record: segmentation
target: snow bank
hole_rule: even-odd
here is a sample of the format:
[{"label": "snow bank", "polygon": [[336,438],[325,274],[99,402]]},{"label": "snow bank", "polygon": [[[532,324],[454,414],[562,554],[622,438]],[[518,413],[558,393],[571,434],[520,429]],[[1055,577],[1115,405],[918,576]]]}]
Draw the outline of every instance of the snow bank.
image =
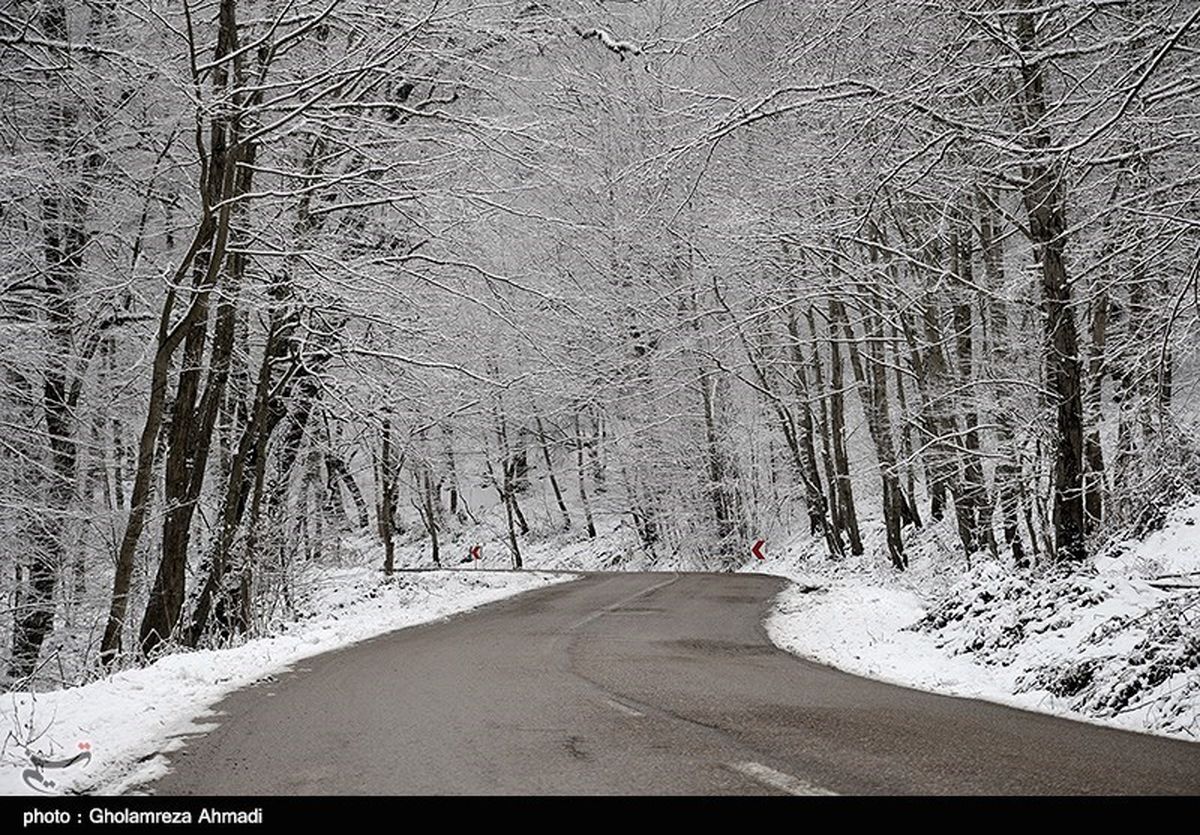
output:
[{"label": "snow bank", "polygon": [[[402,573],[384,581],[377,569],[358,567],[331,570],[309,589],[303,619],[281,626],[280,635],[248,641],[237,648],[171,653],[145,668],[128,670],[78,688],[40,693],[12,692],[0,696],[0,722],[7,735],[0,749],[0,794],[56,793],[93,790],[118,791],[162,773],[166,759],[161,755],[182,746],[185,736],[211,727],[212,706],[231,691],[274,677],[302,659],[401,628],[453,615],[518,593],[571,579],[571,575],[473,570]],[[31,771],[31,756],[60,761],[77,755],[82,759],[72,766]]]},{"label": "snow bank", "polygon": [[813,562],[807,546],[793,548],[792,561],[771,569],[800,583],[781,594],[766,626],[772,640],[786,650],[854,673],[933,692],[973,697],[1133,730],[1200,741],[1200,587],[1200,501],[1192,497],[1169,511],[1163,528],[1141,541],[1125,540],[1110,545],[1087,569],[1022,571],[993,560],[939,572],[951,552],[925,547],[907,575],[888,574],[870,560],[851,566]]},{"label": "snow bank", "polygon": [[846,671],[895,684],[936,692],[986,698],[1004,694],[1003,685],[985,669],[967,659],[953,657],[941,650],[935,638],[909,629],[925,615],[925,607],[912,591],[866,584],[860,585],[844,581],[827,587],[791,586],[779,596],[766,628],[772,641],[785,650]]}]

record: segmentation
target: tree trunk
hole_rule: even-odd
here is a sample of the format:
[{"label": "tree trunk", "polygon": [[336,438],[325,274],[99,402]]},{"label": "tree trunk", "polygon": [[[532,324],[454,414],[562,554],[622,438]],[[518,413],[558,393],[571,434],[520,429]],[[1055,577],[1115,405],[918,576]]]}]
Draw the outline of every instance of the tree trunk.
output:
[{"label": "tree trunk", "polygon": [[828,517],[829,504],[821,483],[814,441],[814,423],[811,406],[811,398],[807,377],[807,364],[801,343],[801,335],[794,309],[789,308],[787,324],[792,357],[792,375],[797,398],[798,424],[797,442],[800,466],[803,467],[811,534],[820,533],[825,540],[830,557],[841,559],[844,555],[844,547],[839,532]]},{"label": "tree trunk", "polygon": [[349,494],[356,510],[356,525],[358,529],[363,530],[367,529],[369,524],[369,515],[368,506],[361,489],[353,477],[344,461],[332,451],[326,451],[326,465]]},{"label": "tree trunk", "polygon": [[592,478],[596,494],[605,493],[607,489],[606,478],[606,467],[604,458],[603,443],[605,435],[605,431],[602,418],[598,410],[592,408],[590,415],[593,430],[588,440],[587,447],[591,461],[592,469]]},{"label": "tree trunk", "polygon": [[894,324],[891,329],[891,339],[893,347],[894,373],[897,396],[897,403],[901,420],[900,443],[900,454],[904,463],[903,468],[905,476],[903,511],[905,522],[919,529],[922,524],[915,497],[916,493],[915,468],[916,453],[912,436],[912,421],[909,415],[901,353],[899,348],[901,336]]},{"label": "tree trunk", "polygon": [[823,470],[828,491],[828,499],[831,525],[839,542],[843,533],[847,535],[852,555],[862,555],[863,548],[854,511],[852,492],[848,477],[843,479],[835,462],[832,423],[830,411],[831,395],[826,389],[817,329],[813,310],[810,305],[805,311],[806,321],[813,342],[810,363],[815,391],[815,399],[819,406],[819,413],[814,417],[819,427],[821,438]]},{"label": "tree trunk", "polygon": [[[237,145],[239,94],[235,92],[230,108],[211,119],[208,164],[202,192],[206,217],[214,206],[220,206],[212,236],[201,244],[208,247],[196,263],[191,309],[179,326],[184,344],[184,353],[168,436],[166,472],[166,516],[163,529],[162,555],[139,632],[142,651],[147,655],[172,635],[180,619],[184,599],[187,556],[191,521],[204,477],[212,431],[229,369],[229,357],[234,337],[234,290],[222,296],[208,382],[202,400],[198,392],[207,335],[210,299],[225,266],[235,195],[249,191],[254,150]],[[219,21],[215,57],[221,59],[238,51],[238,30],[234,0],[222,0],[218,14]],[[232,59],[233,79],[227,62],[219,59],[212,75],[215,94],[223,96],[232,82],[240,87],[240,59]],[[240,257],[230,264],[231,275],[240,271]]]},{"label": "tree trunk", "polygon": [[436,506],[435,493],[437,489],[432,480],[430,470],[426,467],[423,473],[423,513],[431,542],[431,557],[435,567],[441,568],[440,556],[438,516]]},{"label": "tree trunk", "polygon": [[442,426],[445,452],[447,462],[449,486],[449,512],[456,517],[461,518],[459,505],[460,495],[458,473],[452,431],[448,423]]},{"label": "tree trunk", "polygon": [[523,563],[518,542],[514,517],[515,499],[512,489],[515,462],[507,460],[502,464],[503,480],[501,488],[501,497],[505,507],[507,528],[510,550],[514,569],[519,569],[523,567]]},{"label": "tree trunk", "polygon": [[[169,428],[165,481],[167,509],[162,538],[162,555],[140,630],[141,649],[147,655],[173,635],[182,615],[192,519],[201,496],[213,436],[230,371],[236,331],[236,297],[245,274],[245,257],[238,252],[225,257],[226,245],[231,235],[232,219],[228,212],[219,227],[206,265],[196,278],[196,287],[217,287],[224,263],[228,277],[218,306],[209,369],[202,392],[200,384],[208,327],[209,291],[201,291],[193,304],[200,309],[185,338],[181,370]],[[253,148],[247,148],[240,158],[226,160],[227,175],[234,179],[234,193],[245,194],[251,187]],[[214,147],[225,140],[214,138]],[[247,167],[237,168],[243,158]]]},{"label": "tree trunk", "polygon": [[575,432],[575,444],[577,460],[577,480],[581,503],[584,510],[587,534],[590,539],[595,539],[597,535],[591,505],[586,487],[586,476],[584,455],[585,451],[585,445],[579,416],[577,413],[574,418]]},{"label": "tree trunk", "polygon": [[[255,484],[260,477],[259,457],[265,457],[267,440],[284,416],[278,391],[271,391],[272,368],[283,356],[289,322],[285,317],[277,316],[269,331],[257,379],[250,420],[243,430],[230,464],[217,539],[206,563],[208,570],[206,579],[192,607],[192,614],[183,633],[183,640],[189,646],[196,647],[207,628],[210,615],[224,588],[226,574],[230,567],[234,543]],[[227,601],[226,611],[236,611],[239,606],[229,606]],[[289,372],[281,384],[291,377]]]},{"label": "tree trunk", "polygon": [[377,530],[385,549],[385,556],[383,568],[385,575],[390,577],[394,571],[394,544],[393,531],[396,508],[395,483],[392,458],[392,428],[390,418],[385,416],[381,424],[381,449],[377,472],[377,481],[379,492],[377,515]]},{"label": "tree trunk", "polygon": [[1024,178],[1023,196],[1029,223],[1029,230],[1041,271],[1045,325],[1047,378],[1055,409],[1055,444],[1053,452],[1053,503],[1052,516],[1057,560],[1076,561],[1086,558],[1086,522],[1083,479],[1084,437],[1082,398],[1082,368],[1077,330],[1071,306],[1072,297],[1064,257],[1067,228],[1062,172],[1056,159],[1046,157],[1053,142],[1047,124],[1045,81],[1034,12],[1028,11],[1016,16],[1015,33],[1022,56],[1019,98],[1026,126],[1033,136],[1028,161],[1022,165]]},{"label": "tree trunk", "polygon": [[540,446],[547,471],[547,477],[550,484],[559,510],[562,516],[564,530],[569,530],[571,526],[571,517],[555,474],[548,444],[543,424],[540,416],[535,415],[535,422]]},{"label": "tree trunk", "polygon": [[953,315],[958,386],[964,392],[962,414],[964,430],[962,437],[963,461],[962,486],[956,497],[956,512],[960,521],[960,537],[968,555],[982,545],[987,545],[994,554],[995,544],[991,531],[990,503],[983,474],[977,412],[974,405],[976,388],[974,365],[974,328],[973,313],[974,279],[972,263],[972,234],[965,218],[961,218],[951,234],[952,271],[961,282],[954,292],[955,300]]},{"label": "tree trunk", "polygon": [[836,314],[841,304],[830,298],[828,305],[829,315],[829,344],[831,360],[830,393],[830,432],[838,499],[839,513],[850,543],[852,555],[860,555],[864,552],[855,505],[846,444],[845,407],[844,395],[846,388],[843,359],[841,353]]},{"label": "tree trunk", "polygon": [[100,659],[105,664],[111,664],[121,651],[130,588],[136,553],[149,508],[155,459],[158,451],[159,435],[166,408],[166,393],[172,356],[202,309],[195,303],[172,329],[170,323],[176,299],[176,290],[202,250],[210,243],[220,222],[229,220],[227,209],[222,209],[218,217],[205,213],[201,218],[193,240],[175,273],[161,311],[156,349],[152,367],[149,403],[138,447],[133,488],[129,503],[130,510],[117,555],[110,611],[101,644]]},{"label": "tree trunk", "polygon": [[899,571],[908,567],[902,537],[903,495],[897,474],[894,444],[891,434],[891,421],[886,389],[886,373],[880,352],[884,351],[882,321],[876,313],[867,316],[865,336],[871,367],[864,365],[853,328],[840,301],[831,300],[831,323],[835,330],[839,324],[845,335],[849,355],[878,459],[882,484],[884,517],[888,550],[893,566]]},{"label": "tree trunk", "polygon": [[955,480],[953,456],[947,438],[954,433],[953,421],[948,412],[948,385],[949,367],[944,346],[940,308],[932,293],[926,292],[922,313],[926,348],[922,356],[925,386],[927,391],[927,417],[925,423],[928,466],[928,489],[930,501],[930,516],[937,521],[944,517],[947,499]]}]

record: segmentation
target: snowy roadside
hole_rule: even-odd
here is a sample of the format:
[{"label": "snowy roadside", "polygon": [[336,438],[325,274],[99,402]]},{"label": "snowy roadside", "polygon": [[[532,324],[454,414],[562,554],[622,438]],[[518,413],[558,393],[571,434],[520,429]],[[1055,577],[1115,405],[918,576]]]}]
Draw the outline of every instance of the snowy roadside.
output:
[{"label": "snowy roadside", "polygon": [[777,645],[790,652],[845,671],[891,683],[939,693],[1002,700],[1005,694],[1004,684],[986,668],[960,656],[953,656],[944,651],[933,636],[907,629],[925,616],[926,608],[912,591],[865,583],[860,585],[846,578],[830,582],[814,574],[803,577],[789,576],[796,583],[780,594],[766,624],[769,637]]},{"label": "snowy roadside", "polygon": [[[81,687],[41,693],[13,692],[0,695],[0,720],[6,736],[0,751],[0,794],[120,792],[165,772],[165,753],[181,747],[188,735],[212,728],[213,706],[230,692],[277,675],[302,659],[402,628],[441,619],[529,590],[573,579],[569,574],[472,570],[401,573],[384,582],[376,568],[359,567],[330,570],[313,591],[306,618],[286,625],[277,636],[252,640],[234,648],[185,652],[165,656],[148,667],[121,672]],[[33,769],[30,754],[61,762],[79,756],[74,765]]]},{"label": "snowy roadside", "polygon": [[780,595],[766,625],[770,639],[783,649],[849,672],[936,693],[976,698],[1126,729],[1200,742],[1200,591],[1162,583],[1157,577],[1200,577],[1200,500],[1173,508],[1163,529],[1143,540],[1115,543],[1095,560],[1094,570],[1034,575],[992,561],[977,563],[950,586],[930,568],[898,576],[868,567],[837,566],[795,558],[769,570],[796,582]]}]

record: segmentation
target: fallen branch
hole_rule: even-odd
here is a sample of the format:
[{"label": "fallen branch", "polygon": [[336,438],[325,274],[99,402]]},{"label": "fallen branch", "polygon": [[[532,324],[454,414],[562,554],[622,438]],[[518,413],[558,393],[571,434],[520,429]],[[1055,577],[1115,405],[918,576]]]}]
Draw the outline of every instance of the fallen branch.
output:
[{"label": "fallen branch", "polygon": [[1165,590],[1176,589],[1189,589],[1200,588],[1200,571],[1182,574],[1165,574],[1148,581],[1149,586]]}]

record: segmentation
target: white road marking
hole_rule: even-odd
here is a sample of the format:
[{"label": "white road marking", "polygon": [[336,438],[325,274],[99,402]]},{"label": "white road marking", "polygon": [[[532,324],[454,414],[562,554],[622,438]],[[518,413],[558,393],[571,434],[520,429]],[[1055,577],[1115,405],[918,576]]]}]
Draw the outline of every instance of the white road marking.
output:
[{"label": "white road marking", "polygon": [[616,700],[611,699],[607,699],[606,703],[611,707],[619,712],[631,717],[644,717],[645,714]]},{"label": "white road marking", "polygon": [[672,577],[635,593],[606,607],[596,611],[571,625],[568,630],[573,631],[603,616],[623,607],[633,601],[679,580],[679,573],[675,572]]},{"label": "white road marking", "polygon": [[795,776],[778,771],[760,763],[751,761],[750,762],[728,763],[728,767],[760,783],[786,793],[799,796],[831,796],[837,793],[809,783]]}]

